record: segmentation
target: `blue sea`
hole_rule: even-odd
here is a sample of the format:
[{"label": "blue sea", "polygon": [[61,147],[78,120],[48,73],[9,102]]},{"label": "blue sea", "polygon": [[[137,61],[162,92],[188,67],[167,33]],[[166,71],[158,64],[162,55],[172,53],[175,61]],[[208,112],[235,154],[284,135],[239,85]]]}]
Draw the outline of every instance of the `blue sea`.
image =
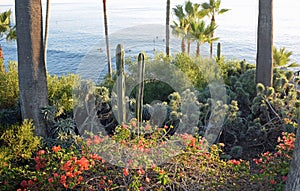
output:
[{"label": "blue sea", "polygon": [[[106,62],[107,64],[104,30],[102,1],[90,0],[51,0],[51,8],[49,32],[49,40],[47,56],[47,69],[50,74],[54,74],[61,75],[69,73],[77,73],[82,68],[98,68],[92,72],[100,72],[104,75],[107,71]],[[139,52],[143,51],[152,56],[157,52],[165,50],[165,18],[166,0],[107,0],[107,7],[111,53],[113,64],[115,61],[115,47],[119,44],[123,44],[125,49],[125,57],[131,57],[136,56]],[[230,8],[230,11],[222,15],[217,15],[216,20],[218,27],[215,36],[219,37],[219,41],[222,46],[222,53],[226,58],[235,59],[244,59],[250,63],[255,63],[256,55],[257,22],[258,14],[258,0],[222,0],[222,8]],[[292,61],[300,63],[300,3],[296,0],[274,0],[274,44],[277,48],[284,47],[288,50],[293,52]],[[10,60],[17,60],[16,42],[7,42],[2,39],[1,43],[5,58],[6,63]],[[0,11],[4,11],[10,9],[14,11],[14,0],[1,0],[0,5]],[[171,40],[171,53],[180,52],[180,40],[173,36]],[[201,50],[202,56],[207,57],[209,48],[208,45],[202,45]],[[184,4],[185,0],[171,0],[171,4],[172,8],[179,4]],[[195,44],[191,50],[191,54],[195,54]],[[43,0],[43,11],[45,11],[45,0]],[[201,4],[204,0],[193,1]],[[172,14],[171,20],[177,19]]]}]

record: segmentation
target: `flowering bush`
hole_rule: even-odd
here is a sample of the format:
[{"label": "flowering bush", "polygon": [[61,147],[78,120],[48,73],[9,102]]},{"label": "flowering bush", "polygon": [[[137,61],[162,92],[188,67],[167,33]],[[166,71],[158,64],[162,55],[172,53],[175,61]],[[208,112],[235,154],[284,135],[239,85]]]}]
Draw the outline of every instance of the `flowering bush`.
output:
[{"label": "flowering bush", "polygon": [[[294,147],[295,135],[291,133],[283,133],[278,140],[278,144],[274,153],[268,152],[263,153],[261,157],[253,160],[255,168],[251,169],[249,161],[238,159],[223,160],[219,157],[224,155],[222,150],[225,145],[221,143],[209,146],[204,138],[194,136],[186,134],[175,134],[173,138],[165,139],[166,130],[152,127],[147,124],[141,127],[140,134],[136,134],[136,123],[132,122],[131,124],[119,126],[112,137],[107,136],[88,134],[85,139],[80,138],[70,147],[65,148],[60,145],[54,145],[53,147],[37,150],[26,164],[11,164],[9,160],[0,172],[0,190],[16,190],[20,191],[31,190],[127,190],[166,190],[170,188],[174,190],[270,190],[283,190],[289,169],[289,165]],[[181,147],[180,152],[172,153],[174,140]],[[154,153],[159,160],[153,160]],[[162,150],[155,150],[158,146]]]},{"label": "flowering bush", "polygon": [[295,138],[295,134],[283,132],[281,137],[278,138],[278,144],[276,148],[276,152],[272,153],[268,151],[262,154],[260,158],[253,159],[256,165],[255,173],[257,173],[255,177],[261,184],[265,186],[271,190],[283,190],[287,177],[289,170],[290,163],[292,159],[294,148]]}]

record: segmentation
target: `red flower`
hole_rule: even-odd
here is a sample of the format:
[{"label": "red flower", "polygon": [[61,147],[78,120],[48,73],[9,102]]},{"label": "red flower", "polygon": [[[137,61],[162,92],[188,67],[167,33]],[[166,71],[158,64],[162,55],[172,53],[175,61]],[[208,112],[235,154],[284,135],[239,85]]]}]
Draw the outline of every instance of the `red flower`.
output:
[{"label": "red flower", "polygon": [[95,136],[94,137],[94,144],[99,144],[103,142],[103,139],[101,138],[97,135]]},{"label": "red flower", "polygon": [[27,181],[25,180],[21,181],[21,184],[20,185],[24,188],[25,188],[29,185],[27,185]]},{"label": "red flower", "polygon": [[283,176],[281,177],[282,181],[286,181],[287,180],[287,176]]},{"label": "red flower", "polygon": [[41,155],[45,154],[45,150],[39,150],[37,154],[40,155]]},{"label": "red flower", "polygon": [[65,184],[66,182],[67,177],[64,175],[63,174],[60,178],[60,182],[61,184]]},{"label": "red flower", "polygon": [[163,175],[161,174],[165,174],[165,172],[162,168],[159,173],[159,174]]},{"label": "red flower", "polygon": [[277,182],[273,179],[271,179],[270,182],[271,185],[275,185]]},{"label": "red flower", "polygon": [[195,145],[196,139],[193,137],[190,141],[190,142],[189,146],[192,147],[196,146]]},{"label": "red flower", "polygon": [[72,178],[75,176],[71,173],[73,172],[66,172],[66,176]]},{"label": "red flower", "polygon": [[75,164],[78,164],[80,167],[80,171],[84,170],[88,170],[89,168],[89,161],[84,157],[83,157],[79,160],[77,160]]},{"label": "red flower", "polygon": [[54,178],[55,177],[58,177],[59,176],[58,173],[53,173]]},{"label": "red flower", "polygon": [[143,169],[140,169],[137,171],[138,175],[142,175],[146,173],[145,172]]},{"label": "red flower", "polygon": [[124,176],[128,176],[129,175],[129,171],[128,168],[124,168],[123,171]]},{"label": "red flower", "polygon": [[233,160],[229,160],[228,162],[234,165],[239,165],[241,162],[239,160],[231,159]]},{"label": "red flower", "polygon": [[53,152],[57,152],[61,150],[61,147],[59,146],[53,146],[52,149]]},{"label": "red flower", "polygon": [[52,178],[48,178],[48,182],[51,183],[55,180],[51,177]]}]

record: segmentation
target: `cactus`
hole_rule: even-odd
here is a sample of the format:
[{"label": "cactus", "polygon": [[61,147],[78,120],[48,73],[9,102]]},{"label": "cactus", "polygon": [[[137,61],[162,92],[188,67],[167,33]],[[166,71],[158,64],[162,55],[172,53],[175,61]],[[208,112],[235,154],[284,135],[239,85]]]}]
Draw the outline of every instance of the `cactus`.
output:
[{"label": "cactus", "polygon": [[117,76],[117,94],[118,99],[117,103],[118,107],[118,119],[119,123],[126,122],[126,109],[125,90],[125,83],[124,64],[125,60],[124,59],[124,50],[123,45],[118,44],[116,51],[116,58]]},{"label": "cactus", "polygon": [[137,89],[136,98],[136,116],[138,123],[138,129],[139,131],[140,127],[142,120],[142,111],[144,92],[144,75],[145,71],[144,54],[142,53],[140,53],[138,57],[138,80],[139,84]]},{"label": "cactus", "polygon": [[219,61],[221,56],[221,45],[220,41],[217,45],[217,61]]}]

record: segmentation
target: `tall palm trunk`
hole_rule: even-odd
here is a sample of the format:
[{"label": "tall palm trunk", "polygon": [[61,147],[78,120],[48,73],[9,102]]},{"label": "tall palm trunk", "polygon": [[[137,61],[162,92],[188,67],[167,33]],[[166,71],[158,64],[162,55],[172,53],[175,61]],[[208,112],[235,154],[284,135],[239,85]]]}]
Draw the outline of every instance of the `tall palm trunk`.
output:
[{"label": "tall palm trunk", "polygon": [[[210,58],[212,58],[213,50],[213,41],[211,41],[210,44]],[[216,16],[212,15],[211,24],[211,26],[214,26],[215,24],[215,17]],[[211,34],[211,39],[213,39],[214,35],[214,31],[212,31]]]},{"label": "tall palm trunk", "polygon": [[108,69],[109,77],[112,78],[112,68],[111,63],[110,48],[109,42],[108,29],[107,13],[106,10],[106,0],[103,0],[103,5],[104,21],[105,33],[106,45],[107,55]]},{"label": "tall palm trunk", "polygon": [[186,50],[185,39],[185,38],[182,38],[181,45],[181,49],[183,54]]},{"label": "tall palm trunk", "polygon": [[47,0],[46,7],[46,13],[45,28],[44,43],[44,54],[45,64],[47,64],[47,49],[48,43],[49,27],[49,22],[50,6],[50,0]]},{"label": "tall palm trunk", "polygon": [[42,9],[41,0],[15,0],[16,26],[17,39],[18,65],[19,86],[20,92],[20,102],[22,119],[32,119],[36,128],[35,133],[36,135],[45,137],[47,134],[45,121],[43,120],[43,116],[40,109],[48,105],[48,95],[47,86],[46,69],[44,57],[43,35],[42,16]]},{"label": "tall palm trunk", "polygon": [[167,0],[166,11],[166,55],[169,56],[170,56],[170,0]]},{"label": "tall palm trunk", "polygon": [[191,42],[192,41],[188,39],[187,46],[188,44],[187,52],[189,56],[190,54]]},{"label": "tall palm trunk", "polygon": [[273,83],[273,27],[273,0],[259,0],[259,13],[258,22],[257,47],[256,70],[256,81],[257,83],[261,83],[267,86],[271,87]]},{"label": "tall palm trunk", "polygon": [[196,55],[198,58],[200,55],[200,44],[201,46],[200,42],[197,42],[197,46]]},{"label": "tall palm trunk", "polygon": [[0,43],[0,73],[5,73],[5,72],[4,60],[3,51]]}]

